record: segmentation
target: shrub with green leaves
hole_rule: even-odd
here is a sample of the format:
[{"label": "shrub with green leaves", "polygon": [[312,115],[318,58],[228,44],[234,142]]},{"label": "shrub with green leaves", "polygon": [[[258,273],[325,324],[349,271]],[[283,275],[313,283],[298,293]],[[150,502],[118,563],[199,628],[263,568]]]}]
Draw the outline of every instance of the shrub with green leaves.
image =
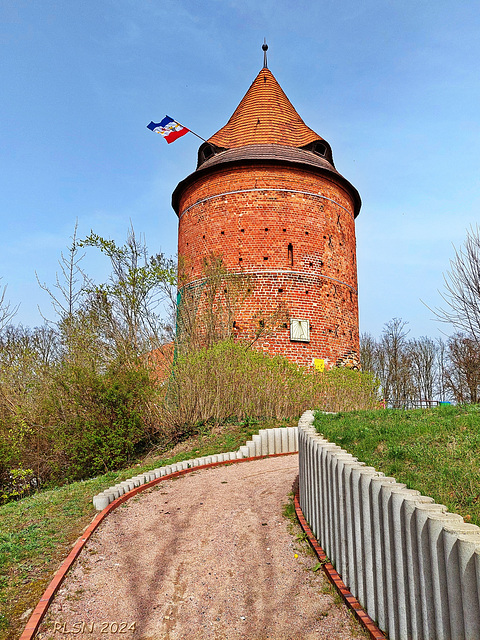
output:
[{"label": "shrub with green leaves", "polygon": [[168,386],[166,407],[173,422],[180,427],[210,421],[223,421],[232,416],[243,418],[247,416],[283,418],[298,416],[306,409],[315,406],[327,411],[333,411],[363,408],[376,408],[378,404],[378,385],[372,375],[345,369],[336,369],[326,372],[310,372],[290,362],[284,356],[271,356],[248,347],[243,343],[226,340],[209,347],[177,357]]},{"label": "shrub with green leaves", "polygon": [[149,371],[139,364],[136,368],[119,367],[111,366],[104,374],[75,366],[66,366],[59,373],[51,390],[50,403],[51,418],[48,428],[55,453],[51,479],[58,481],[84,478],[124,466],[150,442],[154,430],[149,423],[146,405],[155,390]]}]

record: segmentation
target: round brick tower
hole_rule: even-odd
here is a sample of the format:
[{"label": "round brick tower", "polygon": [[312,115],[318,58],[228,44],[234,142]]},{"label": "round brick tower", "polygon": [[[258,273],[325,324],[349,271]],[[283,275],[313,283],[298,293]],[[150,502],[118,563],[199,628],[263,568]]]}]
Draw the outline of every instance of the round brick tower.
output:
[{"label": "round brick tower", "polygon": [[233,334],[248,341],[257,336],[254,346],[272,354],[281,354],[299,365],[321,369],[341,365],[356,367],[359,362],[359,351],[355,223],[361,204],[359,192],[335,170],[330,145],[303,122],[266,65],[260,72],[226,125],[199,147],[197,170],[180,182],[173,193],[172,204],[179,218],[178,255],[184,266],[184,289],[202,286],[205,280],[204,266],[206,256],[221,256],[226,270],[232,274],[242,274],[248,283],[248,292],[232,323]]}]

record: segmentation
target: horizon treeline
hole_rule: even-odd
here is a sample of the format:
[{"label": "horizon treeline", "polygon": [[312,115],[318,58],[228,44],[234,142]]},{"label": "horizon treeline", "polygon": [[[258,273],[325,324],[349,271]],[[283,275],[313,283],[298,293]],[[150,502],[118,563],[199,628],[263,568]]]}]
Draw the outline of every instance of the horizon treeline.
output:
[{"label": "horizon treeline", "polygon": [[396,408],[430,407],[442,402],[460,404],[477,404],[480,400],[480,347],[476,339],[470,334],[463,332],[457,332],[448,337],[434,339],[424,336],[417,338],[408,338],[408,322],[395,318],[385,324],[380,339],[375,339],[369,332],[360,335],[360,357],[363,371],[372,373],[378,379],[385,406]]}]

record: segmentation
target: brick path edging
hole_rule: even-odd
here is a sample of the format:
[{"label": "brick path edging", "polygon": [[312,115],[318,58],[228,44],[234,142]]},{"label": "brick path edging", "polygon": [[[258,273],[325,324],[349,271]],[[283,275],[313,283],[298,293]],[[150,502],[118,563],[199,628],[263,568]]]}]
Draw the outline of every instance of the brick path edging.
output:
[{"label": "brick path edging", "polygon": [[358,621],[370,635],[371,640],[387,640],[386,636],[379,629],[374,622],[363,609],[358,601],[349,590],[342,580],[338,573],[330,562],[325,552],[319,544],[309,526],[300,507],[298,490],[294,497],[294,501],[295,511],[301,527],[307,536],[310,544],[319,560],[325,574],[354,615]]},{"label": "brick path edging", "polygon": [[122,504],[139,493],[158,484],[164,480],[180,477],[186,474],[204,469],[225,465],[251,461],[269,457],[278,457],[296,454],[298,451],[292,451],[231,460],[227,460],[184,469],[156,478],[125,493],[113,501],[100,512],[96,514],[91,523],[76,542],[71,551],[59,568],[41,598],[30,617],[24,630],[18,640],[33,640],[44,617],[58,590],[72,566],[88,540],[104,519],[108,515]]}]

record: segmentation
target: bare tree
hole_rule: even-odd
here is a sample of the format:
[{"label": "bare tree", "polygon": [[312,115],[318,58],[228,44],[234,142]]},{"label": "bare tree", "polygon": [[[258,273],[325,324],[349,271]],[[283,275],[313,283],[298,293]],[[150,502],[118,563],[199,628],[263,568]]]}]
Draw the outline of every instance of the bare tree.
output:
[{"label": "bare tree", "polygon": [[409,332],[405,328],[408,323],[399,318],[395,318],[385,324],[379,346],[379,374],[386,402],[394,408],[402,408],[410,405],[413,393],[410,369],[410,361],[406,337]]},{"label": "bare tree", "polygon": [[77,236],[78,221],[75,225],[73,234],[71,238],[72,242],[68,249],[67,256],[62,252],[58,262],[60,269],[60,273],[56,272],[55,283],[52,288],[45,283],[40,282],[38,274],[36,274],[38,284],[50,297],[54,311],[58,316],[61,322],[67,322],[81,305],[85,296],[87,286],[91,284],[88,278],[80,265],[85,255],[79,252],[80,245]]},{"label": "bare tree", "polygon": [[105,339],[115,344],[116,349],[127,354],[130,350],[137,355],[148,352],[164,342],[165,324],[160,309],[163,301],[170,297],[170,289],[176,285],[176,267],[173,261],[160,253],[149,256],[143,236],[137,237],[131,226],[125,245],[118,245],[112,240],[108,240],[92,232],[88,237],[76,243],[81,247],[95,247],[109,258],[112,271],[109,282],[87,288],[89,307],[102,322]]},{"label": "bare tree", "polygon": [[13,307],[10,302],[6,300],[6,294],[7,286],[5,285],[0,293],[0,332],[5,328],[15,315],[18,310],[19,306]]},{"label": "bare tree", "polygon": [[240,339],[247,348],[262,340],[288,321],[289,316],[284,304],[280,301],[267,310],[263,309],[253,315],[253,322],[246,321],[245,310],[247,301],[254,293],[254,284],[249,274],[231,271],[226,268],[221,255],[210,254],[204,261],[201,279],[192,284],[185,281],[185,274],[189,270],[183,262],[179,266],[179,288],[177,310],[177,332],[176,339],[177,347],[183,352],[211,346],[218,342],[228,339]]},{"label": "bare tree", "polygon": [[465,333],[478,343],[480,343],[480,228],[476,226],[467,231],[467,237],[463,246],[459,249],[455,249],[455,258],[450,261],[450,271],[444,276],[445,284],[445,292],[441,295],[447,306],[433,310],[439,320],[453,325],[457,331]]},{"label": "bare tree", "polygon": [[477,341],[471,337],[464,334],[457,334],[449,338],[447,344],[449,364],[445,372],[445,384],[450,390],[456,402],[461,403],[477,403],[480,399],[480,347]]},{"label": "bare tree", "polygon": [[448,359],[448,350],[446,341],[441,338],[437,338],[437,345],[436,368],[437,369],[436,382],[436,396],[442,401],[446,401],[449,399],[453,399],[450,389],[446,383],[447,379]]},{"label": "bare tree", "polygon": [[374,337],[370,334],[365,332],[360,335],[360,357],[361,367],[363,371],[377,374],[378,345]]},{"label": "bare tree", "polygon": [[433,400],[437,377],[436,363],[436,359],[438,347],[434,340],[424,336],[417,339],[411,339],[408,343],[408,349],[410,364],[410,371],[412,379],[412,393],[415,397],[415,401],[420,403],[421,406],[428,406]]},{"label": "bare tree", "polygon": [[180,265],[180,272],[177,308],[177,333],[176,337],[177,347],[183,352],[211,346],[218,342],[235,336],[239,312],[251,292],[250,278],[245,274],[229,272],[224,266],[222,256],[211,254],[204,259],[203,264],[202,279],[194,284],[184,283],[184,265]]}]

